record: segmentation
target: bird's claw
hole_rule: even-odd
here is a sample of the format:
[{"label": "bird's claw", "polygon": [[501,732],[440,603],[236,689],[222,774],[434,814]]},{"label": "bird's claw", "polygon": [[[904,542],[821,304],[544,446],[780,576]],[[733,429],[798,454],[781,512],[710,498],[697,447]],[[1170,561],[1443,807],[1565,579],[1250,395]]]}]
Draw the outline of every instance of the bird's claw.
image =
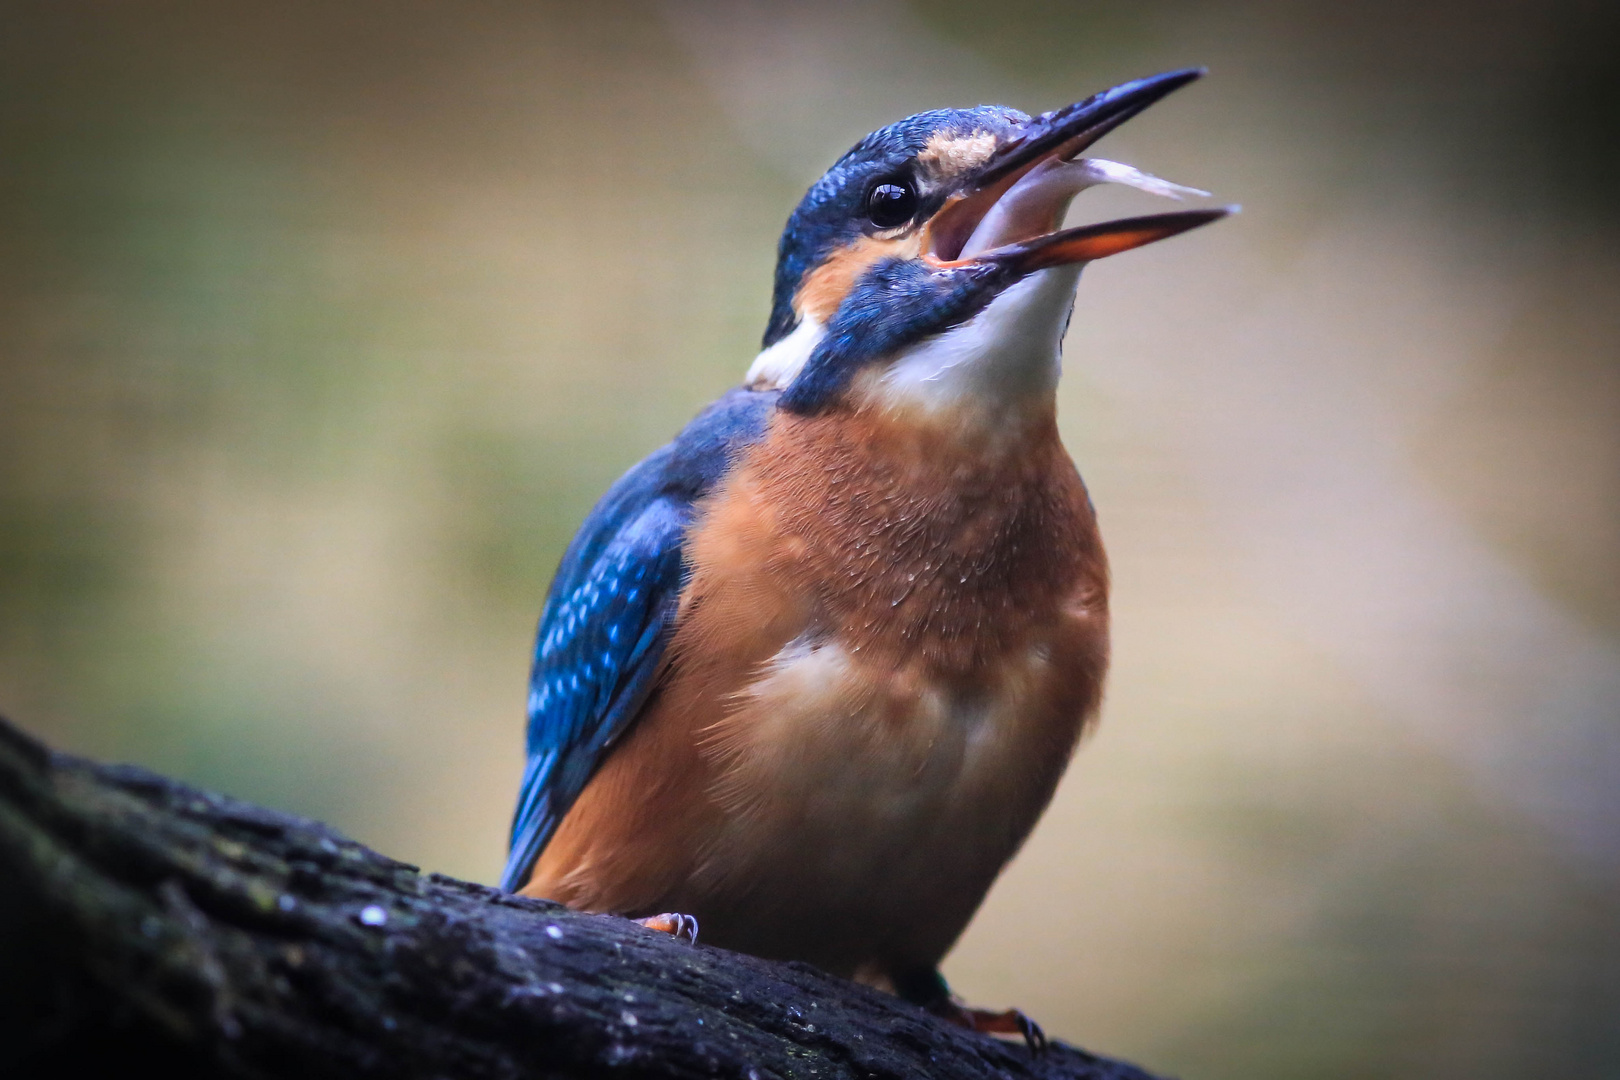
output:
[{"label": "bird's claw", "polygon": [[949,1002],[937,1012],[952,1023],[973,1031],[998,1035],[1021,1035],[1032,1056],[1039,1057],[1048,1050],[1048,1040],[1040,1026],[1020,1010],[1010,1009],[1000,1012],[968,1008],[954,1002]]},{"label": "bird's claw", "polygon": [[698,921],[695,917],[681,913],[670,912],[635,920],[641,925],[650,929],[669,934],[678,940],[684,940],[689,944],[696,944],[698,936],[699,926]]}]

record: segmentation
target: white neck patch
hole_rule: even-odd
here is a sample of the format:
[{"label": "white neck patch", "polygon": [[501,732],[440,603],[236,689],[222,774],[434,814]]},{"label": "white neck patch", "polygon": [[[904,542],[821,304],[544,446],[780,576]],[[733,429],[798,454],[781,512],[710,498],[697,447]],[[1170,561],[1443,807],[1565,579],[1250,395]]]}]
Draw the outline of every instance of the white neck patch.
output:
[{"label": "white neck patch", "polygon": [[802,317],[794,330],[759,353],[745,375],[745,386],[753,390],[784,390],[800,372],[816,346],[825,335],[825,327],[819,320],[807,315]]},{"label": "white neck patch", "polygon": [[1041,270],[1007,288],[971,320],[908,348],[880,370],[869,384],[871,394],[885,407],[957,414],[972,413],[994,421],[1027,408],[1031,400],[1050,401],[1061,371],[1061,342],[1073,306],[1081,263]]}]

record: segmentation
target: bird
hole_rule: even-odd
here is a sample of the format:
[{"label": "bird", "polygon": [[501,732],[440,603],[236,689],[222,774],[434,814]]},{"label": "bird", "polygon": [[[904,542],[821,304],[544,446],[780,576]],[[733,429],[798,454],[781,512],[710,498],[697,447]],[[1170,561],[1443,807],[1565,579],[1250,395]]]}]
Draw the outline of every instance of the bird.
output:
[{"label": "bird", "polygon": [[1204,73],[1190,68],[1131,81],[1036,117],[1002,105],[925,111],[866,135],[809,188],[780,235],[767,330],[746,378],[615,483],[590,512],[560,561],[539,620],[528,699],[527,751],[501,887],[584,911],[622,915],[675,934],[762,957],[801,961],[887,991],[968,1028],[1045,1042],[1022,1012],[970,1009],[952,994],[938,967],[1043,811],[1100,704],[1109,655],[1108,567],[1091,498],[1057,431],[1056,398],[1062,347],[1083,265],[1215,221],[1235,208],[1190,209],[1062,229],[1070,200],[1087,186],[1114,181],[1173,196],[1195,191],[1080,153],[1122,123]]}]

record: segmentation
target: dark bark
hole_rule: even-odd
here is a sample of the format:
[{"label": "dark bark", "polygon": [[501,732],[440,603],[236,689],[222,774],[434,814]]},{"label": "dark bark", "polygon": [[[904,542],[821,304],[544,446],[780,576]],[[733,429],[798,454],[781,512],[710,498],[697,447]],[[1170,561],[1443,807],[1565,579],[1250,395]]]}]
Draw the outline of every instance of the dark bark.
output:
[{"label": "dark bark", "polygon": [[1059,1045],[1037,1060],[1024,1047],[957,1029],[897,1000],[798,964],[775,963],[669,938],[621,919],[587,915],[436,875],[386,858],[314,822],[204,793],[136,768],[103,766],[55,753],[0,720],[0,1074],[62,1077],[147,1065],[172,1076],[493,1077],[1051,1077],[1153,1080],[1136,1068]]}]

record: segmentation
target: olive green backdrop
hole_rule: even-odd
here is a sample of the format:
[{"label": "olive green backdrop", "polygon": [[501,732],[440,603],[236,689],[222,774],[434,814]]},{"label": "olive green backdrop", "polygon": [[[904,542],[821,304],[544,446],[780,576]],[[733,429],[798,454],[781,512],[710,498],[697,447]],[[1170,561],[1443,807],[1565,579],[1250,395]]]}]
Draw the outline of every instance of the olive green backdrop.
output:
[{"label": "olive green backdrop", "polygon": [[[869,128],[922,108],[997,100],[1037,112],[1135,75],[1202,62],[1213,74],[1112,136],[1098,151],[1246,205],[1241,218],[1088,269],[1069,340],[1062,427],[1097,502],[1116,569],[1116,661],[1104,716],[1041,825],[947,963],[947,975],[975,1003],[1021,1005],[1058,1034],[1195,1079],[1620,1077],[1620,215],[1620,33],[1604,5],[1486,4],[680,3],[633,7],[507,3],[21,3],[0,1],[0,711],[55,742],[324,819],[393,855],[487,882],[497,873],[516,780],[531,629],[554,561],[597,493],[745,370],[763,328],[777,230],[818,170]],[[1145,196],[1109,190],[1081,198],[1076,220],[1159,208]]]}]

